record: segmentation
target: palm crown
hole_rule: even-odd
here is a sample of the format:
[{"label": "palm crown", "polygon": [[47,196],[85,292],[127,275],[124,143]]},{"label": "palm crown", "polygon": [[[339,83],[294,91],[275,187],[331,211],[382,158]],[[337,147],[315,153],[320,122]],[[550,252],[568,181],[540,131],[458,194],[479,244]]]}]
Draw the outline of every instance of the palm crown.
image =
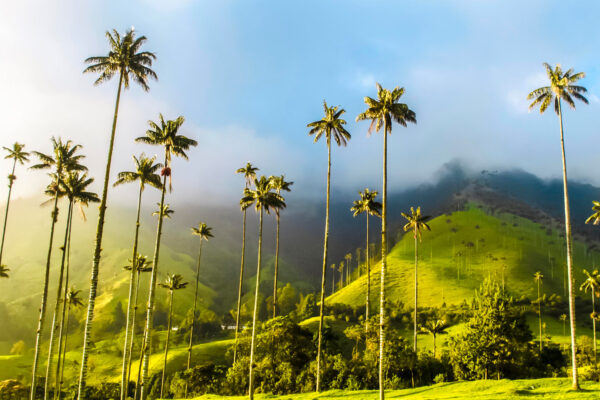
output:
[{"label": "palm crown", "polygon": [[246,182],[246,187],[249,187],[252,183],[253,181],[256,177],[256,171],[260,170],[258,169],[260,168],[255,167],[249,162],[248,161],[245,167],[238,168],[236,171],[237,174],[243,174],[244,177]]},{"label": "palm crown", "polygon": [[83,306],[83,304],[82,300],[79,296],[81,290],[75,290],[74,288],[70,288],[67,294],[67,300],[69,304],[76,307]]},{"label": "palm crown", "polygon": [[9,278],[9,274],[7,273],[11,270],[5,265],[0,265],[0,278]]},{"label": "palm crown", "polygon": [[135,171],[124,171],[119,173],[117,181],[113,184],[116,186],[127,183],[131,183],[139,181],[140,183],[141,190],[144,190],[146,184],[147,184],[158,189],[162,189],[162,184],[160,176],[156,172],[164,166],[160,163],[154,163],[156,156],[148,157],[143,153],[138,157],[132,156],[135,166]]},{"label": "palm crown", "polygon": [[138,83],[146,92],[150,89],[147,83],[149,78],[157,80],[157,74],[150,68],[156,57],[154,53],[146,51],[140,51],[141,46],[146,42],[147,38],[143,36],[136,38],[134,30],[130,29],[122,37],[117,31],[113,29],[112,33],[107,31],[106,36],[109,42],[110,50],[106,56],[97,56],[86,58],[85,63],[92,64],[84,70],[84,73],[101,73],[95,82],[95,86],[109,80],[116,74],[121,74],[124,87],[128,89],[130,79]]},{"label": "palm crown", "polygon": [[372,133],[373,127],[378,133],[383,125],[389,134],[392,132],[392,120],[405,127],[407,126],[407,122],[416,123],[416,115],[414,111],[410,110],[406,104],[398,102],[404,93],[404,88],[395,87],[392,91],[382,88],[378,82],[376,83],[378,99],[376,100],[368,96],[364,97],[364,101],[368,107],[366,111],[357,116],[356,121],[367,120],[371,120],[371,124],[367,133]]},{"label": "palm crown", "polygon": [[95,180],[92,178],[88,178],[87,173],[75,172],[71,172],[63,179],[61,179],[59,184],[61,192],[71,201],[78,204],[80,209],[81,214],[85,220],[85,215],[82,207],[90,204],[88,203],[94,203],[101,202],[97,194],[93,192],[87,191],[87,187]]},{"label": "palm crown", "polygon": [[270,214],[270,210],[275,210],[285,208],[286,206],[285,202],[282,196],[277,193],[272,191],[273,188],[270,180],[266,176],[261,176],[260,179],[254,178],[254,189],[245,188],[243,197],[240,202],[242,208],[246,208],[254,204],[256,211],[263,210]]},{"label": "palm crown", "polygon": [[409,221],[404,225],[403,230],[406,232],[412,230],[414,231],[414,237],[417,238],[418,237],[420,241],[423,229],[430,231],[431,229],[426,222],[430,219],[430,216],[422,216],[420,206],[415,210],[412,206],[410,215],[403,212],[401,213],[404,218]]},{"label": "palm crown", "polygon": [[592,201],[593,205],[592,209],[594,212],[591,216],[587,218],[585,222],[586,224],[591,223],[595,224],[596,225],[600,224],[600,202],[598,201]]},{"label": "palm crown", "polygon": [[591,272],[591,273],[584,269],[583,271],[587,278],[579,288],[587,293],[589,290],[593,291],[596,297],[600,297],[600,272],[596,269]]},{"label": "palm crown", "polygon": [[12,159],[21,164],[22,166],[26,162],[28,162],[29,153],[24,151],[23,150],[26,145],[15,142],[11,148],[3,147],[3,149],[9,153],[3,158],[8,159]]},{"label": "palm crown", "polygon": [[430,334],[434,335],[443,334],[447,333],[446,330],[449,326],[445,320],[429,320],[422,326],[421,327],[421,332]]},{"label": "palm crown", "polygon": [[151,261],[147,259],[147,257],[138,253],[136,257],[135,265],[130,258],[128,261],[131,263],[123,267],[126,270],[130,271],[133,269],[137,272],[150,272],[152,269],[151,265],[153,265]]},{"label": "palm crown", "polygon": [[347,122],[339,117],[346,112],[344,109],[339,109],[339,106],[329,107],[328,106],[325,100],[323,103],[324,115],[323,119],[310,123],[306,126],[310,128],[309,135],[315,135],[314,141],[317,142],[324,134],[326,138],[328,147],[330,145],[332,136],[338,145],[339,146],[346,146],[347,142],[351,137],[350,133],[343,127]]},{"label": "palm crown", "polygon": [[200,240],[204,240],[208,241],[209,239],[213,237],[212,231],[212,227],[208,227],[206,223],[200,222],[202,223],[199,223],[197,228],[193,227],[191,228],[192,234],[200,237]]},{"label": "palm crown", "polygon": [[[294,182],[284,180],[286,176],[282,175],[280,176],[270,176],[269,178],[272,188],[276,193],[280,195],[281,191],[285,191],[290,192],[292,186]],[[275,208],[276,215],[279,215],[280,208]],[[284,206],[285,208],[285,203]]]},{"label": "palm crown", "polygon": [[542,273],[539,271],[538,271],[534,273],[533,278],[534,276],[534,281],[540,283],[542,282],[544,277]]},{"label": "palm crown", "polygon": [[52,171],[49,175],[55,180],[60,180],[68,171],[86,171],[88,168],[80,164],[80,161],[86,156],[75,153],[83,147],[80,145],[74,145],[70,140],[63,142],[61,138],[52,137],[51,140],[53,148],[53,154],[49,155],[36,151],[32,152],[40,159],[40,163],[32,166],[29,168],[36,169],[52,169]]},{"label": "palm crown", "polygon": [[166,279],[164,283],[159,283],[159,287],[160,286],[170,291],[178,290],[181,289],[185,288],[188,284],[188,282],[183,282],[183,277],[179,274],[169,274]]},{"label": "palm crown", "polygon": [[379,193],[376,191],[371,191],[366,187],[363,192],[359,192],[360,200],[355,200],[350,210],[353,212],[353,216],[355,217],[365,212],[370,215],[377,216],[381,216],[381,212],[382,204],[374,200]]},{"label": "palm crown", "polygon": [[162,218],[169,218],[170,220],[172,213],[173,215],[175,211],[172,209],[170,209],[170,205],[168,204],[164,204],[162,208],[162,215],[161,213],[161,204],[157,202],[158,209],[151,214],[154,216],[162,216]]},{"label": "palm crown", "polygon": [[587,92],[587,89],[581,86],[573,85],[577,81],[585,77],[585,72],[574,73],[573,68],[563,73],[560,63],[553,70],[548,63],[544,63],[547,75],[550,82],[550,86],[542,87],[535,90],[528,94],[527,100],[535,99],[529,106],[530,110],[539,104],[540,113],[544,113],[551,102],[554,102],[555,113],[559,114],[559,104],[560,100],[564,100],[571,108],[575,109],[575,105],[574,98],[588,104],[588,100],[581,94]]}]

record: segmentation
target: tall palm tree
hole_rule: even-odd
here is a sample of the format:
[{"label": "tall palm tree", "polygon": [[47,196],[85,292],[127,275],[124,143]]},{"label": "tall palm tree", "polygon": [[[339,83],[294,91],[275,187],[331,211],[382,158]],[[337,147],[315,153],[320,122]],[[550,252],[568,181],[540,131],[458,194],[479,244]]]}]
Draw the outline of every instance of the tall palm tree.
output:
[{"label": "tall palm tree", "polygon": [[591,273],[584,269],[583,271],[587,278],[579,288],[586,293],[589,291],[591,292],[592,302],[592,314],[591,314],[593,325],[594,358],[595,367],[597,364],[597,353],[596,330],[596,322],[595,301],[595,297],[600,297],[600,274],[597,268],[591,272]]},{"label": "tall palm tree", "polygon": [[32,153],[41,161],[30,168],[38,170],[52,170],[48,174],[51,178],[51,188],[54,189],[53,196],[53,209],[51,215],[52,220],[50,230],[50,236],[45,268],[44,283],[37,329],[36,334],[36,340],[32,370],[32,376],[30,398],[34,400],[37,378],[36,376],[39,358],[39,354],[47,304],[48,291],[49,287],[49,277],[55,225],[58,219],[59,182],[68,172],[75,171],[85,171],[87,168],[79,163],[85,156],[76,153],[81,149],[81,145],[75,145],[70,141],[63,142],[61,138],[52,137],[51,140],[53,151],[50,155],[35,151]]},{"label": "tall palm tree", "polygon": [[101,257],[102,242],[107,204],[108,189],[115,137],[120,98],[122,88],[129,89],[131,79],[141,86],[144,91],[149,91],[148,80],[157,79],[157,75],[151,68],[156,57],[154,53],[147,51],[140,51],[147,38],[143,36],[136,37],[133,27],[122,36],[115,30],[106,33],[110,48],[108,54],[101,56],[94,56],[86,59],[84,63],[91,64],[82,72],[87,73],[98,73],[99,75],[94,84],[99,85],[118,75],[119,80],[110,138],[98,219],[91,275],[91,283],[88,307],[84,331],[84,340],[82,354],[81,370],[78,385],[78,399],[82,398],[87,376],[88,350],[91,344],[91,329],[97,292],[99,265]]},{"label": "tall palm tree", "polygon": [[579,389],[576,355],[576,328],[572,265],[573,261],[572,248],[572,230],[569,201],[566,159],[564,141],[564,135],[561,104],[563,100],[573,109],[575,109],[574,98],[588,104],[588,100],[582,94],[588,91],[582,86],[573,85],[585,76],[584,72],[574,73],[573,69],[564,72],[559,64],[553,70],[548,63],[543,63],[551,86],[542,87],[530,92],[526,99],[535,100],[529,105],[530,110],[539,105],[540,113],[544,113],[552,102],[559,121],[561,145],[565,218],[565,235],[567,254],[567,267],[569,298],[569,310],[571,334],[572,387],[575,391]]},{"label": "tall palm tree", "polygon": [[[133,156],[135,170],[120,172],[114,186],[130,183],[139,182],[139,186],[135,230],[132,254],[132,266],[138,265],[135,259],[138,253],[138,243],[142,194],[147,184],[158,189],[162,188],[161,178],[157,171],[163,167],[161,163],[155,163],[156,157],[146,157],[143,152],[139,158]],[[127,396],[128,380],[128,376],[127,371],[130,370],[127,363],[130,358],[129,356],[130,342],[132,343],[132,323],[133,315],[132,300],[137,269],[135,267],[131,269],[129,285],[129,290],[127,312],[127,318],[125,336],[122,365],[121,386],[121,400],[125,400]]]},{"label": "tall palm tree", "polygon": [[246,188],[244,191],[245,196],[241,199],[241,206],[246,208],[254,205],[256,213],[259,213],[259,227],[258,256],[256,278],[254,305],[252,328],[252,335],[250,353],[249,378],[249,392],[250,400],[253,400],[254,386],[253,374],[256,331],[258,304],[260,281],[262,246],[262,239],[263,217],[264,211],[269,215],[271,210],[285,208],[285,202],[281,195],[273,191],[271,180],[261,175],[260,179],[254,178],[254,189]]},{"label": "tall palm tree", "polygon": [[[206,241],[213,237],[212,228],[208,227],[206,223],[200,222],[197,228],[195,227],[191,228],[192,235],[198,236],[200,242],[197,266],[194,297],[194,303],[192,317],[192,322],[190,330],[187,362],[188,371],[191,367],[192,350],[194,326],[196,322],[196,315],[199,281],[199,277],[201,262],[203,240]],[[186,381],[185,396],[187,398],[188,385]]]},{"label": "tall palm tree", "polygon": [[60,370],[57,376],[59,382],[56,395],[59,400],[61,398],[61,394],[60,389],[63,383],[64,367],[66,356],[67,351],[68,331],[70,311],[71,307],[82,307],[83,305],[82,299],[79,296],[80,290],[76,290],[72,287],[67,291],[66,304],[66,330],[64,336],[64,343],[62,347],[62,355],[61,357],[62,361],[59,360]]},{"label": "tall palm tree", "polygon": [[174,291],[177,290],[184,289],[188,284],[188,282],[183,282],[183,277],[178,274],[172,274],[168,275],[164,283],[159,283],[159,286],[168,290],[169,292],[169,304],[168,323],[164,357],[164,361],[162,373],[161,383],[160,398],[163,398],[165,377],[165,372],[166,370],[169,345],[170,334],[172,325],[172,317],[173,299]]},{"label": "tall palm tree", "polygon": [[[144,334],[144,349],[149,348],[152,331],[156,283],[157,276],[160,245],[165,209],[166,180],[169,178],[169,187],[171,190],[171,180],[172,176],[171,161],[173,156],[178,156],[188,160],[186,152],[192,147],[198,145],[196,141],[178,133],[184,122],[183,116],[180,116],[174,120],[165,120],[161,113],[159,116],[159,124],[149,120],[150,129],[147,130],[146,136],[137,138],[136,142],[154,145],[164,146],[164,167],[161,172],[163,179],[161,194],[161,200],[159,204],[158,215],[157,231],[155,244],[147,306],[146,326]],[[141,399],[144,400],[147,389],[145,386],[148,381],[149,361],[149,354],[145,352],[143,360]]]},{"label": "tall palm tree", "polygon": [[341,290],[344,286],[344,280],[345,262],[343,261],[339,263],[338,272],[340,272],[340,280],[339,285]]},{"label": "tall palm tree", "polygon": [[369,215],[380,217],[382,204],[375,200],[378,194],[377,190],[371,192],[369,188],[365,188],[363,192],[359,192],[360,199],[353,202],[353,206],[349,209],[353,212],[353,216],[355,217],[365,212],[366,218],[366,267],[367,285],[366,298],[365,329],[368,333],[369,328],[370,300],[370,283],[371,279],[370,268],[369,239]]},{"label": "tall palm tree", "polygon": [[2,232],[2,236],[0,244],[0,265],[2,265],[2,259],[7,223],[10,202],[13,184],[16,179],[15,171],[17,163],[24,165],[24,163],[29,161],[29,153],[24,151],[25,145],[15,142],[11,148],[4,147],[2,148],[9,153],[3,158],[13,160],[12,172],[8,176],[9,183],[8,187],[9,187],[7,202],[5,212],[3,228]]},{"label": "tall palm tree", "polygon": [[[68,198],[68,205],[67,220],[65,226],[65,231],[64,240],[61,250],[62,255],[57,288],[57,292],[51,326],[44,395],[47,400],[50,386],[53,355],[55,340],[55,335],[59,327],[60,308],[61,300],[63,296],[63,282],[68,242],[71,235],[73,211],[74,206],[76,202],[82,205],[87,205],[92,202],[99,202],[98,196],[94,193],[87,190],[89,185],[95,180],[88,177],[86,173],[74,172],[69,172],[65,177],[60,179],[58,188],[50,186],[47,192],[51,197],[55,196],[54,192],[58,190],[58,196]],[[59,340],[59,363],[60,358],[62,342],[61,337]],[[58,386],[58,375],[56,375],[56,386]],[[67,281],[65,288],[69,285]]]},{"label": "tall palm tree", "polygon": [[[274,277],[273,302],[273,318],[275,318],[277,313],[277,292],[278,274],[279,252],[280,223],[280,209],[275,207],[276,221],[276,252],[275,256]],[[285,191],[290,192],[293,182],[289,182],[285,180],[285,175],[279,176],[272,176],[268,179],[271,181],[272,188],[276,191],[277,194],[281,195],[281,191]]]},{"label": "tall palm tree", "polygon": [[384,354],[385,334],[384,330],[385,324],[385,276],[387,265],[387,134],[392,132],[392,122],[395,121],[406,128],[408,122],[416,123],[416,114],[403,103],[399,103],[400,98],[404,93],[404,88],[396,88],[392,91],[382,88],[379,83],[376,83],[378,99],[376,100],[368,96],[363,99],[367,106],[367,110],[357,116],[356,121],[367,120],[372,120],[368,131],[370,135],[374,127],[377,132],[383,127],[383,177],[382,196],[381,263],[380,311],[379,369],[379,382],[380,400],[384,400]]},{"label": "tall palm tree", "polygon": [[351,253],[347,253],[344,258],[346,262],[346,283],[349,284],[351,279],[351,274],[350,269],[351,265],[350,264],[352,260],[352,255]]},{"label": "tall palm tree", "polygon": [[420,206],[415,210],[412,206],[409,213],[411,214],[401,213],[404,218],[408,221],[403,228],[404,232],[413,231],[414,235],[415,268],[414,273],[414,316],[413,349],[416,354],[417,351],[417,324],[418,302],[418,244],[422,239],[422,230],[431,230],[429,226],[426,222],[430,219],[430,216],[422,216]]},{"label": "tall palm tree", "polygon": [[561,314],[559,318],[563,325],[563,336],[565,336],[566,330],[565,328],[566,322],[567,317],[566,314]]},{"label": "tall palm tree", "polygon": [[436,356],[436,339],[438,335],[447,333],[446,330],[449,326],[445,320],[428,320],[421,328],[422,333],[430,334],[433,339],[433,353],[434,359]]},{"label": "tall palm tree", "polygon": [[320,311],[318,337],[316,384],[316,392],[320,391],[321,360],[322,338],[325,294],[326,273],[328,250],[329,226],[330,183],[331,171],[331,142],[333,138],[338,146],[347,146],[347,141],[351,139],[351,135],[345,128],[346,121],[340,117],[345,113],[345,110],[336,106],[330,108],[324,100],[323,105],[324,117],[321,119],[308,124],[307,127],[311,128],[308,134],[315,137],[314,141],[317,142],[320,138],[325,136],[328,154],[327,182],[326,195],[326,209],[322,273],[320,303]]},{"label": "tall palm tree", "polygon": [[8,272],[11,270],[4,265],[0,265],[0,278],[9,278],[9,276]]},{"label": "tall palm tree", "polygon": [[[138,253],[135,258],[129,260],[129,265],[124,266],[124,270],[130,271],[134,270],[136,274],[134,294],[132,311],[131,330],[128,353],[127,367],[127,376],[126,380],[127,384],[130,382],[132,359],[132,355],[135,336],[136,319],[138,307],[138,297],[141,274],[147,272],[152,272],[151,263],[147,258],[147,257]],[[137,383],[136,385],[136,393],[137,391]],[[139,378],[139,371],[138,376]]]},{"label": "tall palm tree", "polygon": [[535,281],[537,285],[537,300],[536,300],[538,307],[539,330],[539,341],[540,353],[543,349],[542,325],[541,312],[541,307],[542,299],[540,289],[544,276],[540,271],[536,271],[533,276]]},{"label": "tall palm tree", "polygon": [[[240,270],[240,275],[238,291],[238,296],[236,314],[235,338],[234,345],[233,364],[235,364],[237,357],[237,350],[239,326],[243,284],[244,269],[245,261],[245,248],[246,226],[246,208],[243,204],[241,208],[243,216],[242,243],[241,265]],[[245,179],[245,188],[249,188],[256,177],[256,172],[260,168],[255,167],[249,162],[247,162],[246,166],[240,168],[236,170],[236,174],[242,174]]]},{"label": "tall palm tree", "polygon": [[335,274],[337,266],[334,262],[333,264],[330,265],[330,267],[332,270],[332,290],[331,294],[334,294],[335,292]]}]

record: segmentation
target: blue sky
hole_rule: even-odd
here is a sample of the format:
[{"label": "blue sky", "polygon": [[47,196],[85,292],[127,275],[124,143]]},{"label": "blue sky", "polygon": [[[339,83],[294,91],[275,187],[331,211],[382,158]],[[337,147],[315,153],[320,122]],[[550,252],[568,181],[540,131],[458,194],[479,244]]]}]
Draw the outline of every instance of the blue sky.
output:
[{"label": "blue sky", "polygon": [[[19,140],[32,149],[48,151],[49,135],[61,135],[84,145],[92,176],[101,177],[117,81],[93,88],[93,77],[81,74],[85,57],[106,53],[105,30],[115,28],[121,32],[131,26],[149,38],[146,48],[157,53],[156,71],[160,77],[146,94],[136,87],[126,92],[121,106],[113,174],[131,166],[131,153],[157,153],[156,149],[133,144],[132,139],[145,133],[148,118],[155,120],[161,111],[168,117],[186,116],[185,133],[201,143],[190,155],[190,162],[177,161],[173,178],[178,201],[202,198],[212,202],[237,197],[242,183],[232,172],[250,159],[266,174],[285,174],[295,182],[295,196],[316,197],[325,186],[326,146],[307,137],[306,124],[322,116],[322,101],[345,108],[352,139],[347,148],[334,149],[333,190],[379,189],[381,185],[381,135],[366,138],[367,123],[354,123],[355,116],[364,109],[363,96],[375,94],[374,82],[390,87],[405,86],[404,100],[417,114],[417,126],[395,127],[390,143],[390,184],[394,190],[431,180],[444,163],[458,158],[474,169],[521,168],[546,178],[560,177],[558,122],[553,114],[528,113],[525,95],[546,82],[542,62],[557,63],[588,73],[582,84],[589,89],[590,106],[579,105],[576,112],[567,111],[565,117],[569,169],[573,177],[600,185],[595,169],[598,132],[600,32],[597,28],[598,4],[590,2],[523,1],[229,1],[155,0],[84,2],[76,0],[43,3],[29,0],[0,5],[0,116],[3,122],[2,146]],[[26,196],[37,194],[45,182],[44,174],[21,171],[17,195]],[[129,197],[129,189],[122,189],[116,201]]]}]

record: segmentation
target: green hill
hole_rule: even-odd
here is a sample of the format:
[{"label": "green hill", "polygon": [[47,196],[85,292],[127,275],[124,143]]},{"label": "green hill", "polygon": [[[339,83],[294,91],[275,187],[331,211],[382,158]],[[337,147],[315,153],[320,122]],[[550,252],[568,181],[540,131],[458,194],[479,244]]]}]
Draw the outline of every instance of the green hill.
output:
[{"label": "green hill", "polygon": [[[493,215],[486,213],[481,206],[471,205],[465,210],[439,216],[430,221],[431,232],[425,232],[419,246],[419,306],[427,307],[448,304],[459,304],[472,298],[474,291],[486,277],[494,277],[500,282],[504,280],[507,293],[518,299],[524,296],[530,299],[537,298],[533,277],[534,271],[540,271],[544,274],[543,293],[565,296],[565,257],[564,240],[561,236],[562,232],[557,226],[545,226],[508,213]],[[414,302],[414,240],[412,234],[405,234],[389,252],[386,280],[386,296],[389,301],[400,301],[409,306]],[[355,306],[364,304],[367,279],[365,274],[327,298],[327,303],[343,303]],[[576,283],[582,282],[582,268],[592,268],[598,261],[598,252],[590,250],[583,242],[574,241],[574,276]],[[380,275],[378,263],[373,263],[371,271],[371,285],[373,296],[378,297]]]}]

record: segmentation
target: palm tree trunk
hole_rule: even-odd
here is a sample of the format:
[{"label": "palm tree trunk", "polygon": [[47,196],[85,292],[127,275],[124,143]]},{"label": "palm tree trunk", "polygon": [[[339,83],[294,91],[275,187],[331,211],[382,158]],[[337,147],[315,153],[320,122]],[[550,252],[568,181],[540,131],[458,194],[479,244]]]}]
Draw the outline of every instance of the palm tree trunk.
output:
[{"label": "palm tree trunk", "polygon": [[144,331],[142,335],[142,341],[140,349],[140,354],[138,366],[138,369],[134,394],[134,400],[137,400],[138,396],[138,392],[139,393],[141,398],[141,390],[140,388],[141,384],[142,370],[143,360],[146,349],[146,341],[145,328]]},{"label": "palm tree trunk", "polygon": [[50,386],[52,366],[52,361],[54,353],[55,333],[58,328],[58,322],[57,318],[60,312],[60,303],[62,292],[62,288],[64,272],[66,249],[69,233],[69,229],[72,212],[73,203],[72,199],[69,203],[66,223],[64,240],[62,250],[61,266],[60,266],[58,283],[57,292],[54,311],[51,325],[49,345],[47,360],[46,372],[44,390],[44,400],[48,399],[48,394]]},{"label": "palm tree trunk", "polygon": [[165,346],[164,361],[162,374],[161,383],[160,398],[163,398],[164,390],[165,375],[166,371],[168,355],[169,345],[170,334],[171,330],[172,320],[173,296],[174,290],[170,290],[169,309],[168,323],[167,332],[166,342]]},{"label": "palm tree trunk", "polygon": [[[191,367],[192,350],[193,338],[193,334],[196,317],[197,299],[199,283],[199,275],[201,262],[202,246],[202,238],[200,238],[200,245],[197,266],[196,280],[195,289],[194,302],[192,318],[192,322],[190,330],[189,344],[188,346],[187,369],[189,370]],[[186,380],[185,393],[185,398],[187,398],[188,392],[188,384]]]},{"label": "palm tree trunk", "polygon": [[433,333],[433,356],[435,360],[436,357],[436,335],[437,334]]},{"label": "palm tree trunk", "polygon": [[131,333],[129,345],[129,354],[127,363],[128,367],[127,374],[127,382],[130,382],[131,371],[132,365],[132,358],[133,350],[135,335],[136,322],[136,318],[138,307],[138,299],[140,279],[141,271],[137,271],[136,284],[134,297],[133,312],[131,328]]},{"label": "palm tree trunk", "polygon": [[67,313],[66,317],[67,319],[67,330],[68,328],[68,317],[67,302],[70,268],[70,253],[72,229],[72,219],[73,209],[71,208],[68,219],[69,220],[68,229],[69,230],[66,251],[67,251],[66,262],[66,268],[63,301],[61,321],[59,331],[59,340],[58,357],[56,371],[56,388],[54,398],[59,400],[62,383],[62,368],[64,368],[64,361],[63,348],[66,344],[66,338],[65,341],[65,345],[63,346],[63,335],[65,323],[65,313]]},{"label": "palm tree trunk", "polygon": [[89,352],[92,343],[91,331],[97,293],[99,267],[101,256],[103,232],[104,228],[108,189],[116,128],[121,90],[123,81],[123,71],[121,71],[120,76],[113,120],[112,129],[109,146],[102,195],[99,210],[98,222],[95,243],[94,255],[91,274],[91,281],[87,312],[84,333],[81,367],[78,385],[78,391],[77,400],[83,400],[87,376],[87,368]]},{"label": "palm tree trunk", "polygon": [[380,298],[380,332],[379,355],[379,399],[384,400],[385,397],[384,388],[385,379],[384,374],[384,365],[385,323],[385,276],[387,264],[387,128],[387,124],[384,119],[383,158],[383,175],[382,198],[382,221],[381,238],[382,242],[381,251],[381,275]]},{"label": "palm tree trunk", "polygon": [[57,389],[57,393],[56,398],[60,400],[62,396],[61,395],[60,389],[63,383],[64,367],[66,357],[67,349],[68,331],[69,323],[70,301],[67,306],[66,315],[66,327],[64,344],[63,348],[62,361],[60,369],[59,378],[58,377],[59,385]]},{"label": "palm tree trunk", "polygon": [[[330,186],[331,164],[331,138],[328,138],[328,167],[327,171],[326,216],[325,222],[324,245],[322,271],[322,280],[321,285],[320,306],[319,325],[318,338],[317,361],[316,388],[316,392],[319,393],[321,388],[320,386],[321,380],[321,364],[322,342],[322,336],[324,313],[325,294],[326,272],[328,249],[329,223]],[[343,281],[342,277],[341,284]]]},{"label": "palm tree trunk", "polygon": [[15,158],[12,169],[11,175],[9,178],[9,188],[6,207],[3,227],[2,236],[0,244],[0,265],[2,265],[2,258],[6,231],[8,215],[12,189],[14,179],[13,179],[16,167],[17,159]]},{"label": "palm tree trunk", "polygon": [[415,290],[414,294],[415,296],[414,311],[414,323],[413,344],[413,351],[417,354],[417,329],[418,297],[418,245],[417,234],[415,230],[415,262],[414,281],[415,279],[414,286]]},{"label": "palm tree trunk", "polygon": [[538,278],[537,287],[538,308],[539,324],[539,341],[540,353],[541,353],[543,349],[542,338],[542,329],[541,312],[541,308],[540,287],[540,281]]},{"label": "palm tree trunk", "polygon": [[332,272],[332,296],[335,292],[335,268]]},{"label": "palm tree trunk", "polygon": [[123,355],[121,381],[121,400],[125,400],[127,398],[129,382],[128,379],[128,363],[130,347],[129,345],[130,337],[134,334],[130,332],[132,325],[132,320],[135,310],[133,310],[132,303],[136,271],[139,266],[137,264],[137,253],[140,223],[141,202],[143,190],[143,186],[141,182],[138,197],[136,223],[132,259],[132,266],[129,287],[126,328],[125,335]]},{"label": "palm tree trunk", "polygon": [[[57,205],[58,201],[58,194],[55,194],[53,210],[51,215],[52,219],[49,244],[45,270],[44,285],[39,315],[38,326],[36,333],[36,338],[34,356],[32,370],[32,378],[30,396],[30,400],[35,400],[36,388],[36,375],[39,357],[39,353],[41,344],[41,337],[44,323],[49,284],[49,276],[53,241],[54,231],[58,216],[58,209]],[[58,186],[58,181],[54,183]]]},{"label": "palm tree trunk", "polygon": [[[153,315],[155,299],[156,283],[157,278],[159,254],[163,221],[163,215],[167,174],[165,174],[163,180],[163,185],[161,193],[161,199],[159,207],[159,212],[155,245],[148,297],[146,317],[146,325],[144,335],[143,360],[140,396],[141,400],[145,400],[147,394],[146,391],[150,389],[145,387],[148,382],[149,362],[150,355],[147,349],[151,348],[152,331],[153,323]],[[165,161],[164,165],[167,166],[167,154],[165,149]]]},{"label": "palm tree trunk", "polygon": [[596,370],[597,368],[597,350],[596,331],[596,327],[595,300],[595,288],[592,287],[591,293],[592,297],[592,301],[593,313],[592,312],[593,319],[592,317],[593,325],[593,332],[594,352],[594,365]]},{"label": "palm tree trunk", "polygon": [[234,345],[233,364],[235,364],[237,357],[238,334],[239,330],[240,317],[242,294],[243,283],[244,269],[245,247],[246,225],[246,210],[244,207],[243,214],[243,224],[242,247],[241,264],[240,271],[240,275],[238,292],[238,296],[236,317],[235,338]]},{"label": "palm tree trunk", "polygon": [[275,318],[277,314],[277,288],[278,272],[279,250],[279,244],[280,222],[280,217],[278,209],[276,212],[276,253],[275,257],[274,278],[273,301],[273,318]]},{"label": "palm tree trunk", "polygon": [[367,226],[366,239],[366,259],[367,281],[366,302],[365,325],[365,330],[368,334],[369,326],[370,304],[370,261],[369,256],[370,258],[369,251],[369,213],[367,210],[366,215],[366,222]]},{"label": "palm tree trunk", "polygon": [[262,243],[263,212],[263,208],[261,206],[259,216],[259,230],[258,253],[257,269],[255,294],[253,316],[252,333],[250,353],[249,378],[249,396],[250,400],[253,400],[254,389],[253,370],[256,329],[257,319],[258,303],[260,280],[261,263]]},{"label": "palm tree trunk", "polygon": [[570,213],[568,190],[567,171],[562,117],[561,102],[559,98],[558,105],[561,140],[564,197],[565,215],[565,233],[567,256],[568,289],[569,295],[569,308],[571,335],[572,381],[572,387],[575,391],[579,389],[576,355],[576,329],[575,302],[573,290],[573,283],[572,262],[573,264],[572,247],[571,218]]}]

